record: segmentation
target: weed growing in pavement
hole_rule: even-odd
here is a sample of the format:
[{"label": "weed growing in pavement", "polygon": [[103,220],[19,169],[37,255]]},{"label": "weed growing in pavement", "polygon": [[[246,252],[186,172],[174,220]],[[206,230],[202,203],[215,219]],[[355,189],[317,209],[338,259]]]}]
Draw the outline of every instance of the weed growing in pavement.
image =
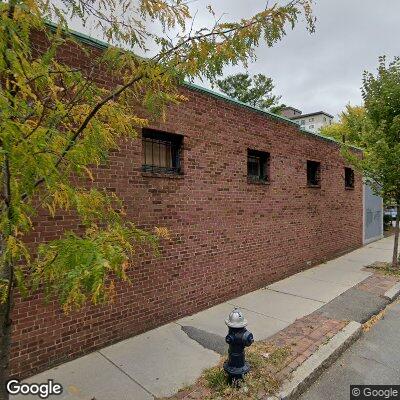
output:
[{"label": "weed growing in pavement", "polygon": [[385,275],[391,276],[395,276],[400,278],[400,269],[396,268],[393,268],[391,263],[385,262],[376,262],[372,264],[366,267],[366,268],[375,270],[376,271]]},{"label": "weed growing in pavement", "polygon": [[246,351],[247,359],[253,369],[245,376],[243,381],[239,383],[237,388],[230,386],[226,375],[222,368],[222,364],[205,371],[200,379],[200,384],[205,384],[210,390],[210,394],[203,400],[236,400],[255,399],[260,398],[266,395],[272,395],[278,391],[285,377],[280,372],[284,367],[291,353],[290,349],[287,347],[278,348],[269,343],[263,342],[257,342]]}]

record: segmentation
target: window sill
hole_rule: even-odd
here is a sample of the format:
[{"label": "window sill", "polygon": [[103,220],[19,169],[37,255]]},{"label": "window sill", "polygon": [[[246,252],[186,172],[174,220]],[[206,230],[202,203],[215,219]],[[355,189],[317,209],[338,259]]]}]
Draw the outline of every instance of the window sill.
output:
[{"label": "window sill", "polygon": [[270,185],[270,181],[257,179],[249,178],[247,178],[247,182],[248,184],[263,185]]},{"label": "window sill", "polygon": [[351,191],[356,189],[353,187],[345,187],[345,190],[350,190]]},{"label": "window sill", "polygon": [[143,177],[150,178],[178,179],[183,179],[184,177],[184,175],[180,173],[168,173],[156,172],[142,171],[141,174]]},{"label": "window sill", "polygon": [[321,189],[321,185],[319,184],[320,185],[315,185],[307,184],[307,188],[316,189]]}]

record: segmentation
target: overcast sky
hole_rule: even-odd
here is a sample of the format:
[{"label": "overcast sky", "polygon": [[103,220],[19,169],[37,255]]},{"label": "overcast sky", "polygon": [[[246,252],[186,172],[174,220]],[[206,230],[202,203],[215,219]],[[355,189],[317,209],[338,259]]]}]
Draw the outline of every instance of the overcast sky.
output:
[{"label": "overcast sky", "polygon": [[[275,92],[282,95],[282,102],[300,109],[304,112],[326,111],[336,116],[348,102],[355,104],[361,104],[360,88],[362,83],[362,74],[364,70],[375,71],[379,55],[395,56],[400,54],[400,0],[315,0],[314,12],[317,19],[315,34],[309,34],[301,23],[293,31],[289,31],[286,37],[272,48],[261,45],[257,50],[257,61],[248,66],[250,73],[263,73],[273,78],[276,87]],[[260,9],[265,2],[260,0],[208,0],[216,9],[227,13],[234,18],[245,16]],[[226,69],[227,73],[239,71],[239,68]],[[205,3],[197,0],[197,8]]]},{"label": "overcast sky", "polygon": [[[379,55],[386,55],[391,58],[396,55],[400,55],[400,0],[315,0],[314,13],[317,18],[315,34],[311,34],[306,30],[303,23],[299,23],[293,31],[289,30],[286,37],[272,48],[268,48],[263,42],[257,50],[257,61],[249,65],[249,73],[263,73],[273,78],[276,87],[274,93],[282,95],[282,102],[300,109],[305,113],[323,110],[336,116],[349,102],[354,105],[361,104],[360,90],[363,70],[375,71]],[[252,15],[265,7],[266,0],[190,0],[193,13],[197,10],[196,25],[213,25],[209,15],[205,10],[208,4],[212,5],[217,15],[225,14],[224,20],[235,20]],[[226,74],[243,71],[243,67],[226,68]],[[202,85],[209,86],[206,81]]]}]

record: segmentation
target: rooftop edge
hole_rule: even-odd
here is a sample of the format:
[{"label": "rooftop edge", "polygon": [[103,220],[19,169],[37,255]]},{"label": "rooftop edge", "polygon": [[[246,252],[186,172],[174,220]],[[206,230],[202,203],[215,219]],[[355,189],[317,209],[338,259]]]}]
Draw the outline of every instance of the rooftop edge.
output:
[{"label": "rooftop edge", "polygon": [[[281,121],[297,127],[300,133],[304,133],[321,140],[327,141],[340,146],[342,143],[330,137],[309,131],[301,127],[297,122],[282,116],[250,105],[199,85],[185,81],[182,85],[190,89],[202,92],[209,95],[261,114],[273,119]],[[111,46],[107,43],[72,29],[68,29],[68,32],[75,37],[81,42],[102,50],[106,49]],[[53,30],[57,28],[57,24],[47,21],[46,24]],[[363,151],[363,149],[355,146],[350,147],[359,151]],[[320,112],[328,115],[326,112]],[[301,116],[308,115],[305,114]]]}]

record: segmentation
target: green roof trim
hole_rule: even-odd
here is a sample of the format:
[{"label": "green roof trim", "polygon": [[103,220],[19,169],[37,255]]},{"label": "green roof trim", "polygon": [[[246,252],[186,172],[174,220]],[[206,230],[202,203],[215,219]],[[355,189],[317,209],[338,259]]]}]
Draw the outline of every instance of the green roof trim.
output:
[{"label": "green roof trim", "polygon": [[[185,81],[183,84],[187,88],[207,94],[211,96],[258,113],[279,121],[284,122],[297,127],[300,133],[308,134],[318,139],[330,142],[340,146],[342,144],[333,138],[309,131],[303,128],[296,122],[287,118],[242,102],[225,95],[199,85]],[[107,43],[72,29],[68,29],[68,32],[75,37],[81,42],[102,50],[105,50],[111,46]],[[57,29],[57,24],[49,21],[45,23],[53,30]],[[356,150],[363,151],[363,149],[355,146],[350,146]]]},{"label": "green roof trim", "polygon": [[268,116],[272,118],[280,120],[290,124],[298,126],[299,124],[287,118],[273,113],[268,111],[263,110],[240,101],[220,93],[214,91],[210,89],[185,81],[183,85],[193,90],[203,92],[212,96],[223,100],[257,112]]},{"label": "green roof trim", "polygon": [[[77,31],[68,28],[68,33],[75,37],[77,39],[82,43],[87,44],[102,50],[105,50],[111,46],[107,43],[103,41],[99,40],[87,35]],[[46,25],[50,27],[51,30],[56,30],[58,25],[54,23],[49,21],[46,21]]]},{"label": "green roof trim", "polygon": [[[343,143],[331,137],[327,136],[321,134],[306,130],[306,129],[299,126],[301,131],[307,134],[310,134],[317,137],[317,138],[335,143],[340,146],[343,144]],[[365,150],[361,148],[354,145],[350,145],[349,147],[355,150],[357,150],[362,152]]]},{"label": "green roof trim", "polygon": [[[209,89],[189,82],[184,82],[184,86],[188,87],[190,89],[204,93],[220,99],[261,114],[266,115],[267,117],[275,119],[296,126],[301,133],[307,134],[312,136],[318,139],[326,141],[331,142],[337,145],[341,145],[342,143],[330,137],[304,129],[296,122],[280,115],[275,114],[271,112],[255,107],[232,98]],[[350,146],[357,150],[363,151],[362,149],[355,146]]]}]

